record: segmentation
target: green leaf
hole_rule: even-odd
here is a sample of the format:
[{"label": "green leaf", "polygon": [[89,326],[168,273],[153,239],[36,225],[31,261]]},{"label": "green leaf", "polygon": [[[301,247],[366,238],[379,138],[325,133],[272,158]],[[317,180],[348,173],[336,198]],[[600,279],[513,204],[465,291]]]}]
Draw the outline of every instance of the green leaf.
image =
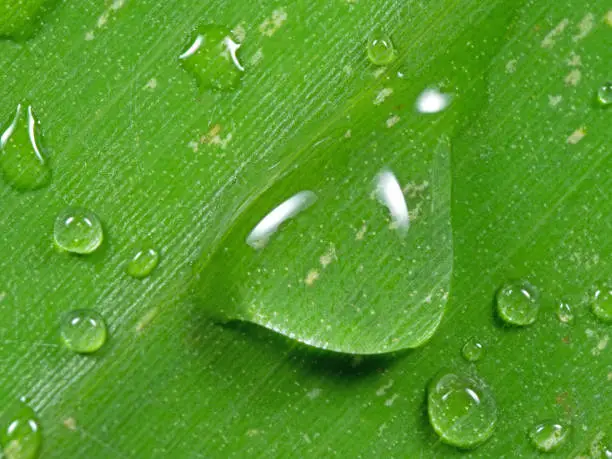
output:
[{"label": "green leaf", "polygon": [[[611,282],[612,175],[610,110],[597,102],[596,90],[610,79],[611,6],[602,0],[551,2],[440,0],[425,3],[393,1],[139,2],[62,2],[41,12],[37,1],[28,2],[27,27],[37,31],[27,41],[0,41],[0,118],[9,121],[20,103],[31,103],[40,125],[52,178],[48,186],[26,193],[1,182],[0,335],[0,420],[21,396],[36,412],[43,433],[41,457],[530,457],[539,454],[528,437],[533,427],[550,420],[569,428],[568,438],[554,453],[560,457],[602,456],[611,439],[610,326],[591,313],[594,292]],[[492,438],[468,453],[443,444],[430,425],[425,405],[427,385],[443,366],[477,376],[495,397],[497,420]],[[246,70],[234,91],[203,91],[177,58],[202,23],[229,27],[242,44],[238,55]],[[72,205],[93,211],[104,224],[104,244],[90,256],[72,256],[53,247],[55,216]],[[59,326],[66,311],[95,308],[109,325],[108,342],[92,355],[75,354],[61,344]],[[514,280],[530,282],[541,293],[538,319],[527,327],[505,327],[494,313],[494,295],[501,285]],[[306,189],[318,195],[315,203],[279,227],[259,251],[245,243],[252,229],[275,206]],[[375,198],[375,179],[382,170],[391,170],[404,190],[411,222],[405,235],[389,227],[393,215]],[[396,58],[382,70],[367,59],[367,43],[378,34],[391,37]],[[138,280],[126,274],[126,266],[144,246],[162,254],[150,276]],[[416,113],[415,101],[429,87],[454,95],[449,106],[438,114]],[[473,337],[483,344],[483,358],[473,363],[462,361],[461,347]],[[352,355],[316,350],[303,342],[350,353],[376,354],[418,346],[422,347],[384,355]],[[556,314],[561,301],[571,306],[573,323],[562,323]],[[12,36],[11,21],[0,15],[0,34]],[[0,2],[0,11],[17,11],[15,2]],[[257,325],[282,331],[292,339]]]}]

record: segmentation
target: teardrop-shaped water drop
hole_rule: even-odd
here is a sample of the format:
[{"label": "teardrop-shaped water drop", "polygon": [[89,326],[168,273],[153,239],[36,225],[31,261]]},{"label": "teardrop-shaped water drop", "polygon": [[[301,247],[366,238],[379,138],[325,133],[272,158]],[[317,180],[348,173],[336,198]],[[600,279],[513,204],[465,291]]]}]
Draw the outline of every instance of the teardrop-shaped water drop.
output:
[{"label": "teardrop-shaped water drop", "polygon": [[68,312],[62,317],[60,325],[60,332],[62,340],[66,346],[71,350],[78,353],[91,353],[96,351],[102,347],[106,341],[107,337],[107,328],[102,316],[95,311],[88,309],[80,309]]},{"label": "teardrop-shaped water drop", "polygon": [[159,263],[160,255],[158,251],[155,248],[147,246],[136,251],[126,266],[126,270],[127,274],[134,278],[141,279],[149,276]]},{"label": "teardrop-shaped water drop", "polygon": [[38,418],[32,409],[24,403],[20,402],[10,405],[3,415],[0,421],[0,444],[2,447],[3,457],[10,459],[32,459],[37,457],[42,443],[42,435]]},{"label": "teardrop-shaped water drop", "polygon": [[395,58],[395,50],[392,42],[389,37],[383,36],[377,36],[369,41],[367,47],[367,54],[369,59],[373,64],[381,66],[391,63]]},{"label": "teardrop-shaped water drop", "polygon": [[538,293],[534,286],[525,281],[517,281],[504,284],[498,291],[496,297],[497,311],[500,317],[508,324],[520,326],[525,326],[535,322],[539,311],[539,302]]},{"label": "teardrop-shaped water drop", "polygon": [[557,307],[557,316],[560,322],[567,324],[572,324],[574,320],[574,314],[570,304],[562,300]]},{"label": "teardrop-shaped water drop", "polygon": [[102,225],[98,217],[93,213],[87,210],[76,207],[69,207],[60,213],[56,218],[54,229],[54,238],[56,243],[61,249],[78,254],[88,254],[96,250],[101,244],[103,240],[103,232]]},{"label": "teardrop-shaped water drop", "polygon": [[481,359],[484,353],[482,344],[475,338],[470,338],[464,345],[462,349],[462,355],[466,360],[471,362],[475,362]]},{"label": "teardrop-shaped water drop", "polygon": [[612,288],[607,285],[604,285],[596,288],[591,304],[591,308],[596,317],[605,322],[612,322]]},{"label": "teardrop-shaped water drop", "polygon": [[599,103],[603,106],[608,106],[612,105],[612,82],[607,82],[598,88],[597,93],[597,99]]},{"label": "teardrop-shaped water drop", "polygon": [[569,429],[562,424],[552,421],[545,421],[534,426],[529,432],[529,438],[536,449],[545,452],[550,452],[556,450],[563,444],[569,433]]},{"label": "teardrop-shaped water drop", "polygon": [[8,126],[2,133],[0,139],[0,167],[4,180],[17,190],[32,190],[40,188],[48,184],[51,176],[51,170],[48,162],[43,153],[39,140],[39,123],[36,119],[31,106],[18,104],[14,117]]}]

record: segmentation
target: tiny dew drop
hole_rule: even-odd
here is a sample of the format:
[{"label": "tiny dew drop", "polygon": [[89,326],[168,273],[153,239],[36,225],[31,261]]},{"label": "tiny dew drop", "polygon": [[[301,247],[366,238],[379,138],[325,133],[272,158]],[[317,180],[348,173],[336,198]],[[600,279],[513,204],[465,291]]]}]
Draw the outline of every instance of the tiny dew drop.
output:
[{"label": "tiny dew drop", "polygon": [[147,277],[155,269],[159,262],[160,257],[159,252],[154,248],[150,247],[146,247],[136,251],[136,252],[127,264],[126,269],[127,274],[135,278],[141,279]]},{"label": "tiny dew drop", "polygon": [[594,313],[596,317],[605,322],[612,322],[612,289],[609,285],[604,285],[596,289],[591,305],[592,312]]},{"label": "tiny dew drop", "polygon": [[76,207],[69,207],[60,213],[56,218],[54,226],[54,238],[56,243],[60,248],[72,253],[83,254],[88,254],[96,250],[101,244],[103,240],[103,231],[101,223],[98,217],[90,211]]},{"label": "tiny dew drop", "polygon": [[497,292],[496,297],[497,311],[499,315],[506,323],[519,326],[525,326],[533,323],[536,321],[539,309],[539,304],[538,293],[535,287],[524,281],[510,282],[503,285]]},{"label": "tiny dew drop", "polygon": [[371,39],[368,43],[367,48],[367,53],[369,60],[374,64],[380,66],[390,64],[395,58],[395,50],[392,41],[387,36],[382,36]]},{"label": "tiny dew drop", "polygon": [[75,352],[80,353],[91,353],[96,351],[102,347],[106,341],[107,337],[107,327],[102,317],[96,311],[85,309],[81,309],[68,312],[61,318],[60,331],[61,337],[66,347]]},{"label": "tiny dew drop", "polygon": [[461,448],[472,448],[481,444],[491,437],[494,431],[497,418],[497,410],[494,398],[488,387],[480,380],[475,377],[453,372],[442,372],[429,383],[427,404],[430,423],[435,431],[445,443]]},{"label": "tiny dew drop", "polygon": [[0,142],[0,168],[5,181],[10,184],[13,188],[24,191],[38,189],[48,184],[51,176],[51,171],[47,160],[43,154],[39,139],[39,123],[36,119],[31,106],[19,104],[12,120],[6,129],[1,133]]},{"label": "tiny dew drop", "polygon": [[597,95],[597,99],[599,103],[603,106],[608,106],[612,104],[612,82],[607,82],[598,88]]},{"label": "tiny dew drop", "polygon": [[37,458],[42,441],[42,435],[40,427],[40,423],[32,408],[21,402],[20,402],[8,408],[3,416],[0,434],[0,444],[2,447],[3,456],[7,459],[28,459]]},{"label": "tiny dew drop", "polygon": [[573,323],[574,319],[574,314],[571,307],[567,302],[561,301],[557,308],[557,316],[560,322],[567,324]]},{"label": "tiny dew drop", "polygon": [[551,421],[547,421],[536,425],[530,430],[529,437],[535,448],[543,452],[550,452],[556,450],[563,444],[570,430],[561,424]]},{"label": "tiny dew drop", "polygon": [[462,355],[466,360],[471,362],[475,362],[481,359],[483,355],[483,347],[481,343],[477,340],[475,338],[471,338],[466,342],[462,348]]},{"label": "tiny dew drop", "polygon": [[241,45],[233,40],[231,30],[223,26],[211,24],[198,27],[189,45],[179,57],[183,67],[196,78],[198,85],[201,89],[228,90],[234,89],[238,84],[244,71],[237,54]]}]

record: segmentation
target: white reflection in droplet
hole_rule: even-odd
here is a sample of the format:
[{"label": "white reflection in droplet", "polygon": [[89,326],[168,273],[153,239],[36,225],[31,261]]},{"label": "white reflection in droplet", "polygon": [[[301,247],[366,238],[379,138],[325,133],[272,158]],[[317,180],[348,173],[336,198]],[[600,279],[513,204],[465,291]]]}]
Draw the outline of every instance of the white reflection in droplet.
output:
[{"label": "white reflection in droplet", "polygon": [[202,35],[198,35],[191,46],[182,54],[179,57],[179,59],[185,59],[195,54],[202,45],[204,41],[204,37]]},{"label": "white reflection in droplet", "polygon": [[408,208],[399,182],[393,173],[389,170],[383,170],[378,174],[376,183],[377,192],[377,196],[381,203],[385,205],[389,209],[393,222],[393,226],[401,230],[407,230],[409,226],[409,217]]},{"label": "white reflection in droplet", "polygon": [[267,244],[270,238],[278,229],[281,224],[287,220],[294,217],[315,202],[317,198],[314,192],[305,190],[296,194],[279,205],[267,214],[253,229],[246,238],[246,243],[250,246],[256,249],[261,249]]},{"label": "white reflection in droplet", "polygon": [[416,108],[418,112],[428,114],[437,113],[447,108],[450,103],[452,98],[451,94],[442,93],[437,89],[428,88],[424,90],[418,97],[416,103]]},{"label": "white reflection in droplet", "polygon": [[240,63],[238,59],[236,54],[237,50],[241,47],[241,44],[235,42],[229,37],[225,37],[224,42],[225,45],[235,66],[241,71],[244,71],[244,67]]}]

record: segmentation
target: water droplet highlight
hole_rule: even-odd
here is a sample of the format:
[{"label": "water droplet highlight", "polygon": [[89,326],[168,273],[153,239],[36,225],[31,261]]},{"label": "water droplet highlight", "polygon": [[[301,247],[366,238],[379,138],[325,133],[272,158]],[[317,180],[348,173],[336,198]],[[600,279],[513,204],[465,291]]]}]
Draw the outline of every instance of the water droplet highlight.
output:
[{"label": "water droplet highlight", "polygon": [[557,308],[557,316],[560,322],[567,324],[573,323],[574,319],[574,314],[571,307],[567,302],[561,301]]},{"label": "water droplet highlight", "polygon": [[93,353],[102,347],[106,341],[107,337],[107,328],[102,316],[93,310],[83,309],[69,311],[61,318],[60,331],[61,337],[66,347],[75,352],[80,353]]},{"label": "water droplet highlight", "polygon": [[76,207],[70,207],[61,212],[56,218],[54,228],[54,238],[57,245],[66,251],[78,254],[88,254],[96,250],[101,244],[103,240],[103,231],[101,223],[97,216],[88,210]]},{"label": "water droplet highlight", "polygon": [[37,457],[39,452],[42,441],[42,435],[40,427],[40,422],[32,409],[24,403],[20,402],[9,408],[3,417],[0,433],[0,444],[5,457],[8,459],[32,459]]},{"label": "water droplet highlight", "polygon": [[395,58],[395,50],[392,42],[389,37],[382,36],[369,40],[367,47],[367,54],[370,61],[374,64],[380,66],[390,64]]},{"label": "water droplet highlight", "polygon": [[446,109],[450,104],[452,99],[452,95],[441,92],[437,89],[430,88],[423,91],[418,97],[416,103],[416,108],[418,112],[426,114],[432,114],[440,112]]},{"label": "water droplet highlight", "polygon": [[598,88],[597,95],[597,99],[599,103],[603,106],[608,106],[612,104],[612,82],[607,82]]},{"label": "water droplet highlight", "polygon": [[539,310],[539,304],[538,293],[535,287],[524,281],[512,282],[503,285],[498,291],[496,295],[497,311],[499,315],[506,323],[519,326],[524,326],[532,324],[536,321]]},{"label": "water droplet highlight", "polygon": [[558,423],[550,421],[547,421],[534,426],[529,433],[529,437],[535,448],[543,452],[550,452],[556,450],[563,444],[569,433],[569,429]]},{"label": "water droplet highlight", "polygon": [[380,202],[387,207],[392,218],[392,223],[393,227],[405,231],[409,228],[409,213],[403,192],[398,180],[392,172],[388,170],[384,170],[378,174],[376,181],[376,190],[377,196]]},{"label": "water droplet highlight", "polygon": [[39,124],[34,115],[32,107],[18,104],[15,115],[8,127],[2,134],[0,138],[0,168],[5,181],[17,190],[32,190],[40,188],[48,184],[51,176],[50,167],[42,152],[39,142]]},{"label": "water droplet highlight", "polygon": [[475,338],[471,338],[466,342],[462,348],[462,355],[466,360],[471,362],[475,362],[481,359],[484,352],[482,344]]},{"label": "water droplet highlight", "polygon": [[233,40],[231,30],[223,26],[211,24],[198,27],[195,37],[189,46],[179,57],[183,67],[195,77],[201,89],[230,90],[237,86],[244,72],[244,68],[239,61],[237,53],[241,45]]},{"label": "water droplet highlight", "polygon": [[127,274],[135,278],[140,279],[144,278],[150,275],[152,271],[156,268],[159,262],[160,256],[159,252],[154,247],[146,247],[138,250],[127,264],[126,269]]},{"label": "water droplet highlight", "polygon": [[247,237],[246,242],[248,245],[256,249],[260,249],[266,246],[270,238],[286,220],[291,219],[310,206],[316,201],[316,194],[311,191],[302,191],[283,202],[267,214],[253,229]]},{"label": "water droplet highlight", "polygon": [[478,446],[490,438],[494,431],[497,420],[497,410],[494,398],[488,387],[480,380],[475,377],[453,372],[443,372],[434,378],[428,386],[428,412],[431,425],[444,442],[457,447],[466,449]]},{"label": "water droplet highlight", "polygon": [[603,286],[596,289],[591,305],[592,312],[594,313],[596,317],[605,322],[612,322],[612,289],[608,286]]}]

